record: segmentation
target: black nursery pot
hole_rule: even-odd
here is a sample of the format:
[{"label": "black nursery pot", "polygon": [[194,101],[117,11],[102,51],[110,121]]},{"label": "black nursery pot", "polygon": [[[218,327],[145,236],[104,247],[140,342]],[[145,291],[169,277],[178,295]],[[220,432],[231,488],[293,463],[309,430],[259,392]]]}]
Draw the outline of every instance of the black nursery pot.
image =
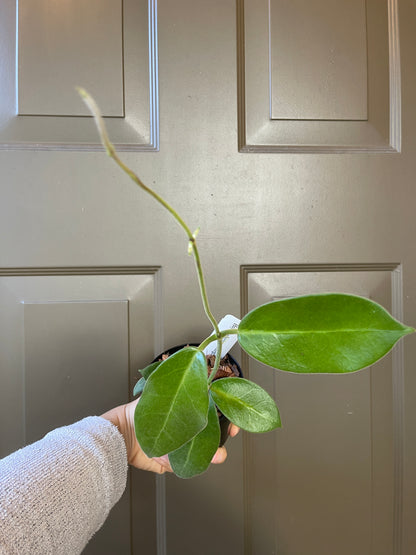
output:
[{"label": "black nursery pot", "polygon": [[[219,446],[222,447],[228,438],[228,430],[230,422],[221,412],[219,418],[220,429],[221,433]],[[157,356],[152,362],[160,361],[163,355],[172,355],[185,347],[189,346],[198,347],[199,344],[191,343],[186,344],[178,345],[167,350]],[[239,373],[239,377],[243,377],[243,375],[239,364],[228,352],[227,356],[231,364],[235,365]]]}]

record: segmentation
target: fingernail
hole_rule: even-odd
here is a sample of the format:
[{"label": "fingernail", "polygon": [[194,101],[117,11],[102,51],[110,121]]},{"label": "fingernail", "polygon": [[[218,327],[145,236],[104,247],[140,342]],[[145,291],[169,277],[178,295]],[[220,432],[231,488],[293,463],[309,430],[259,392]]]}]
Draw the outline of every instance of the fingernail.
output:
[{"label": "fingernail", "polygon": [[220,450],[218,450],[215,454],[212,460],[213,465],[214,464],[217,464],[221,462],[222,462],[222,454]]}]

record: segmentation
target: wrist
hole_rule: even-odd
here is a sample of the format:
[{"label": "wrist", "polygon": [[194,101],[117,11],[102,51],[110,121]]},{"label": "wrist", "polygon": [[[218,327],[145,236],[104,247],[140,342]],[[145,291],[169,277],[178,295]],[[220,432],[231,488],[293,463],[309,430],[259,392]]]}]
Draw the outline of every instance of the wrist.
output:
[{"label": "wrist", "polygon": [[134,427],[134,408],[137,403],[137,399],[130,403],[118,406],[108,411],[101,416],[116,426],[123,437],[127,452],[128,462],[131,463],[132,457],[134,457],[136,442]]},{"label": "wrist", "polygon": [[123,437],[127,449],[127,444],[124,430],[125,428],[123,423],[125,411],[124,412],[125,405],[121,405],[112,409],[101,415],[101,417],[112,423],[118,430]]}]

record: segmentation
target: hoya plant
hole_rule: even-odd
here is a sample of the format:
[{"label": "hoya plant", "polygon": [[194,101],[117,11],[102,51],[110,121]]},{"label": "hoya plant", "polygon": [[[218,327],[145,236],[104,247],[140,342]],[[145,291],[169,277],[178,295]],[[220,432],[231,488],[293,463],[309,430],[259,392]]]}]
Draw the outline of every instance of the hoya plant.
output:
[{"label": "hoya plant", "polygon": [[[279,411],[272,397],[257,384],[241,377],[228,377],[214,380],[220,363],[223,339],[230,335],[236,335],[241,348],[256,360],[281,371],[301,373],[345,373],[354,372],[373,364],[387,353],[400,338],[415,331],[396,320],[381,306],[368,299],[343,293],[318,294],[274,301],[256,308],[243,317],[237,328],[221,330],[210,309],[197,241],[197,231],[193,232],[174,209],[160,195],[143,183],[137,175],[121,161],[108,137],[103,119],[95,102],[84,89],[78,90],[94,116],[105,151],[135,183],[164,207],[181,227],[187,236],[189,254],[194,258],[204,311],[213,328],[214,332],[197,347],[187,346],[163,360],[155,362],[140,371],[142,376],[133,393],[141,395],[135,413],[135,427],[137,439],[143,450],[150,458],[168,454],[173,471],[180,477],[187,478],[202,473],[207,469],[220,441],[219,412],[243,430],[260,433],[269,431],[281,426]],[[216,342],[215,364],[209,372],[203,351],[211,342]]]}]

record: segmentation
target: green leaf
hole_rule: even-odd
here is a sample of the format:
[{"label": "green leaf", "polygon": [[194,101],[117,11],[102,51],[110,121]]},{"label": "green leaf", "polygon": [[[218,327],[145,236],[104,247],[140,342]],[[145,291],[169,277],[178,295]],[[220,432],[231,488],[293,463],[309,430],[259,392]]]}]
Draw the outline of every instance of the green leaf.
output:
[{"label": "green leaf", "polygon": [[211,391],[212,397],[219,409],[230,421],[246,431],[255,432],[266,432],[281,426],[279,412],[274,401],[266,391],[256,384],[248,380],[241,378],[222,378],[213,382],[211,386]]},{"label": "green leaf", "polygon": [[207,369],[205,356],[195,348],[187,347],[172,355],[164,361],[160,365],[149,377],[135,411],[135,430],[137,439],[144,452],[150,457],[161,456],[177,449],[206,427],[208,407]]},{"label": "green leaf", "polygon": [[242,348],[254,358],[271,366],[285,371],[305,373],[334,373],[351,372],[361,369],[374,363],[388,352],[401,337],[416,330],[403,325],[392,317],[383,307],[367,299],[351,295],[335,294],[312,295],[277,301],[258,307],[245,316],[239,326],[238,340]]},{"label": "green leaf", "polygon": [[169,454],[169,460],[174,473],[181,478],[190,478],[206,471],[219,445],[220,437],[220,430],[216,406],[211,398],[210,399],[208,414],[208,424],[201,432],[183,446]]},{"label": "green leaf", "polygon": [[133,396],[139,395],[143,390],[146,382],[146,379],[143,377],[139,379],[135,385],[133,391]]},{"label": "green leaf", "polygon": [[147,380],[152,373],[159,367],[162,362],[163,361],[157,361],[152,363],[143,369],[141,370],[139,370],[143,377]]}]

